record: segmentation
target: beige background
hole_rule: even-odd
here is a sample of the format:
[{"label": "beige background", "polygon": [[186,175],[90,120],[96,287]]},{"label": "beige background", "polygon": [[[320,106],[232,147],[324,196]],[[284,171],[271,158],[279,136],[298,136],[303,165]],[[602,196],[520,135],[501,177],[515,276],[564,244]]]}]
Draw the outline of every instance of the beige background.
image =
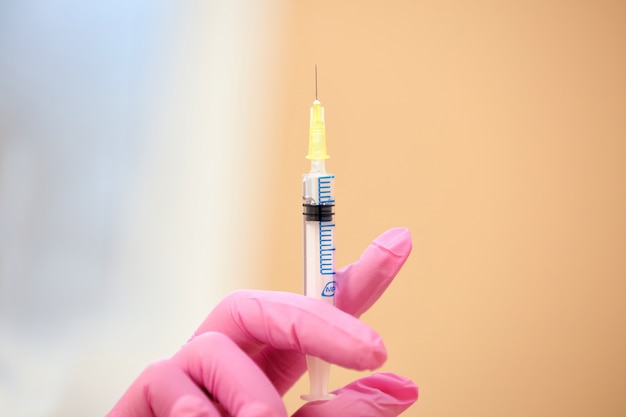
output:
[{"label": "beige background", "polygon": [[[391,356],[383,369],[411,377],[420,387],[420,399],[406,416],[626,416],[626,220],[626,4],[622,2],[356,1],[289,2],[282,67],[274,76],[278,89],[267,96],[277,116],[267,120],[278,144],[272,174],[273,195],[265,225],[271,237],[267,263],[263,265],[266,288],[300,291],[300,174],[308,168],[305,159],[309,103],[313,100],[313,66],[319,65],[319,97],[326,109],[330,168],[337,176],[338,266],[354,261],[369,241],[391,226],[407,226],[413,233],[414,251],[407,265],[379,303],[363,319],[382,333]],[[357,377],[357,373],[333,369],[334,388]],[[307,389],[304,382],[293,389],[286,398],[291,411],[301,402],[296,397]]]}]

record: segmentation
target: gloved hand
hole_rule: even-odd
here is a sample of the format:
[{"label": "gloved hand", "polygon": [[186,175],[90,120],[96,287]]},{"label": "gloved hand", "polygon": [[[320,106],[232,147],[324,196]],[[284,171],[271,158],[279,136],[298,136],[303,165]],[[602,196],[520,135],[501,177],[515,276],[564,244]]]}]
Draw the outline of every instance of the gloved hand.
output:
[{"label": "gloved hand", "polygon": [[[397,228],[388,231],[375,240],[355,263],[337,272],[336,308],[318,300],[292,293],[261,291],[238,291],[224,298],[209,315],[187,343],[172,358],[152,364],[140,375],[110,412],[107,417],[287,417],[281,397],[306,370],[305,354],[319,357],[331,363],[357,370],[376,369],[386,360],[386,350],[378,333],[356,319],[378,299],[403,265],[411,250],[410,232],[406,229]],[[294,417],[366,416],[387,417],[397,416],[417,400],[417,387],[409,380],[393,374],[383,373],[365,377],[336,391],[337,397],[329,401],[307,403],[296,412]]]}]

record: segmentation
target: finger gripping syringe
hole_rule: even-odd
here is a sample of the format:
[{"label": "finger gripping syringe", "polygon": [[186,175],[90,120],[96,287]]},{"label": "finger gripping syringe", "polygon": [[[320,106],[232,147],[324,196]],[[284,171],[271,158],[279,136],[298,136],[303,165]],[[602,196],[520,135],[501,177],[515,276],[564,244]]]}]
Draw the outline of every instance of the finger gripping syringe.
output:
[{"label": "finger gripping syringe", "polygon": [[[326,148],[324,110],[321,104],[316,98],[311,108],[308,153],[306,157],[311,161],[310,172],[302,176],[303,194],[304,256],[304,280],[305,294],[328,303],[334,305],[336,285],[335,281],[334,210],[335,203],[334,188],[334,175],[327,173],[325,167],[325,160],[329,158]],[[318,358],[307,356],[307,364],[309,373],[310,391],[308,395],[302,395],[301,398],[307,401],[327,400],[333,398],[334,394],[328,393],[328,385],[330,365]]]}]

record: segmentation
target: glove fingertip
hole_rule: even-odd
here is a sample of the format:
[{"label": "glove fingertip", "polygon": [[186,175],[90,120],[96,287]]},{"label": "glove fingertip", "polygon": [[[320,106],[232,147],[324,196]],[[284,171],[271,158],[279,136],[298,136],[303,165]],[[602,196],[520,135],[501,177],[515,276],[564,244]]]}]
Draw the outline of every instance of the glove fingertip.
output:
[{"label": "glove fingertip", "polygon": [[411,233],[408,228],[399,227],[388,230],[379,236],[379,237],[374,240],[373,244],[385,250],[398,257],[403,258],[407,257],[410,253],[412,249],[412,242]]},{"label": "glove fingertip", "polygon": [[360,257],[358,261],[338,271],[337,276],[338,295],[336,301],[336,306],[346,312],[353,315],[357,318],[371,307],[391,283],[406,261],[412,249],[411,232],[406,228],[394,228],[385,232],[372,242]]},{"label": "glove fingertip", "polygon": [[393,373],[377,373],[363,380],[363,386],[367,386],[369,390],[374,389],[383,392],[393,397],[400,404],[406,404],[407,407],[417,401],[419,394],[419,389],[415,383],[409,379]]},{"label": "glove fingertip", "polygon": [[331,415],[340,415],[344,417],[360,417],[364,416],[391,417],[396,417],[412,405],[418,399],[418,388],[411,380],[391,373],[378,373],[353,382],[334,392],[337,396],[333,399],[325,402],[309,403],[300,408],[292,417],[321,417]]}]

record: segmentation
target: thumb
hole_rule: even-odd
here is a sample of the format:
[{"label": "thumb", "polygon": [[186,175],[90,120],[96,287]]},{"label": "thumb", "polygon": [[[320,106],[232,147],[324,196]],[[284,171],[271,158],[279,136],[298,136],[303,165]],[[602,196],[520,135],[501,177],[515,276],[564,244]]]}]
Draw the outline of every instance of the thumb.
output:
[{"label": "thumb", "polygon": [[352,417],[393,417],[397,416],[413,404],[418,399],[418,388],[411,380],[391,373],[379,373],[357,380],[334,392],[338,396],[331,400],[327,401],[310,402],[302,406],[292,417],[327,417],[331,416]]}]

